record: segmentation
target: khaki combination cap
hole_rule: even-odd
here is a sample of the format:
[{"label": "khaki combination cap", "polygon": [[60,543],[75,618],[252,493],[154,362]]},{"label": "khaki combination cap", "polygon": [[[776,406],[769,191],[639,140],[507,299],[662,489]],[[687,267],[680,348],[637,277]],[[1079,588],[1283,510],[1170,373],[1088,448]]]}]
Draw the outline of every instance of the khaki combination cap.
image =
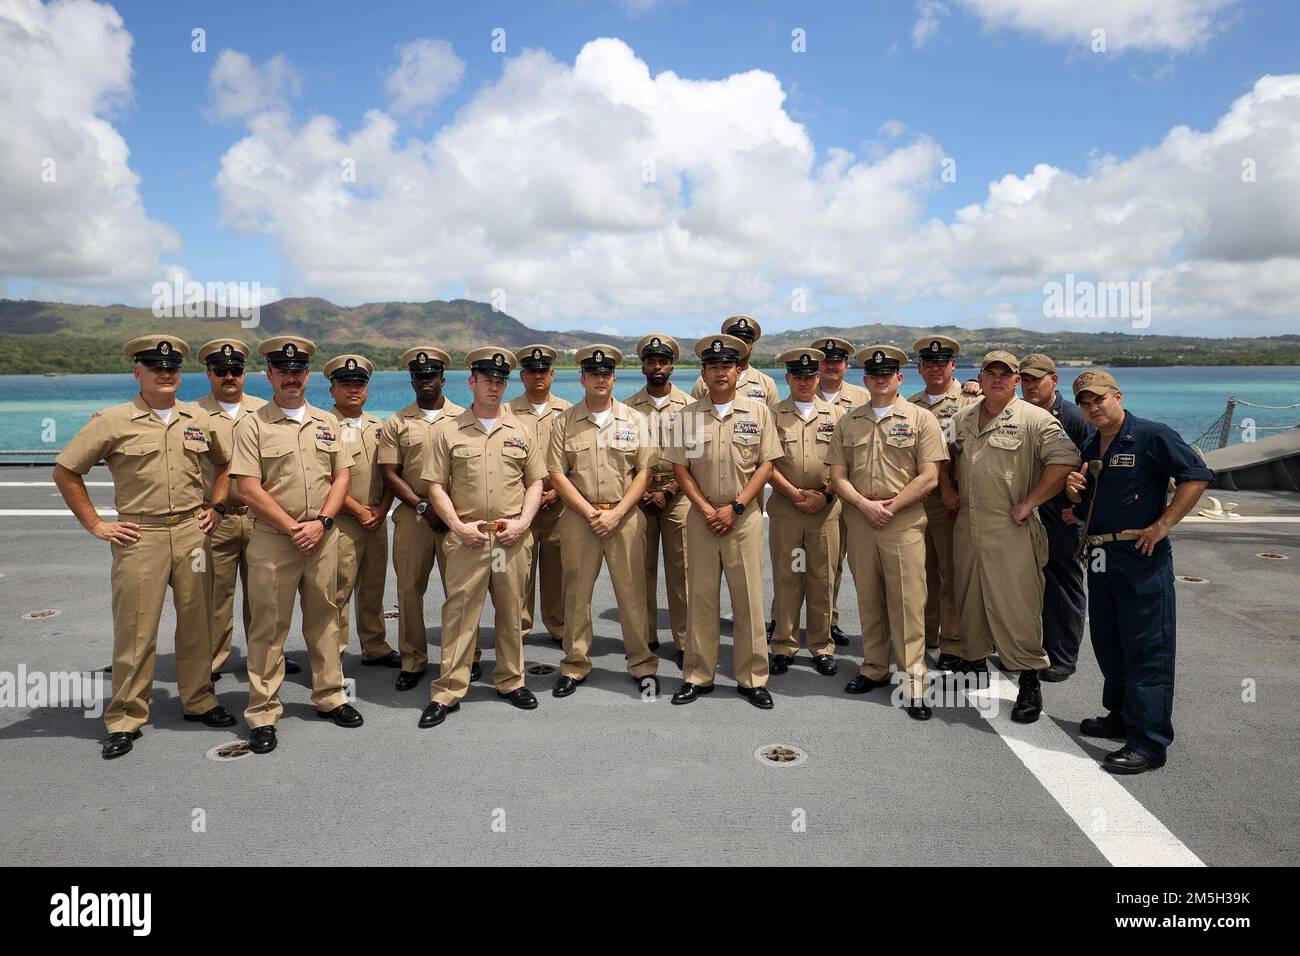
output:
[{"label": "khaki combination cap", "polygon": [[824,352],[815,348],[807,347],[788,350],[780,354],[777,358],[778,362],[784,364],[788,373],[797,377],[809,377],[819,374],[821,361],[826,357]]},{"label": "khaki combination cap", "polygon": [[809,347],[819,350],[824,354],[825,361],[848,361],[853,355],[856,350],[854,346],[846,340],[834,337],[826,337],[817,339],[810,343]]},{"label": "khaki combination cap", "polygon": [[541,344],[533,344],[518,350],[513,354],[520,368],[537,371],[544,371],[551,368],[558,354],[554,348]]},{"label": "khaki combination cap", "polygon": [[204,344],[198,349],[197,357],[199,361],[209,365],[244,365],[251,352],[250,346],[239,340],[231,338],[218,338]]},{"label": "khaki combination cap", "polygon": [[602,343],[596,343],[578,349],[574,357],[583,372],[607,371],[612,372],[616,370],[623,358],[621,350],[614,346]]},{"label": "khaki combination cap", "polygon": [[344,354],[333,359],[324,366],[324,374],[332,381],[368,381],[373,373],[373,365],[366,357],[356,354]]},{"label": "khaki combination cap", "polygon": [[190,350],[188,344],[178,337],[164,333],[151,333],[132,339],[123,346],[124,354],[136,362],[153,367],[178,369]]},{"label": "khaki combination cap", "polygon": [[694,346],[694,352],[704,364],[724,362],[738,363],[750,354],[750,345],[744,340],[728,334],[717,334],[701,338]]},{"label": "khaki combination cap", "polygon": [[1107,372],[1098,370],[1089,370],[1080,374],[1073,382],[1073,394],[1077,397],[1082,391],[1088,391],[1100,395],[1119,390],[1118,382]]},{"label": "khaki combination cap", "polygon": [[283,335],[264,340],[259,346],[259,354],[265,358],[268,366],[299,371],[309,369],[310,359],[317,350],[315,343],[303,337],[291,335]]},{"label": "khaki combination cap", "polygon": [[918,362],[928,361],[949,362],[960,353],[960,345],[956,340],[950,337],[936,334],[925,336],[917,340],[913,347],[918,357]]},{"label": "khaki combination cap", "polygon": [[447,352],[434,346],[420,345],[407,350],[401,357],[401,363],[406,366],[411,374],[416,375],[440,374],[444,371],[447,365],[451,364],[451,357]]},{"label": "khaki combination cap", "polygon": [[1036,378],[1051,374],[1056,374],[1057,370],[1055,362],[1047,354],[1033,353],[1026,356],[1020,360],[1019,368],[1020,374]]},{"label": "khaki combination cap", "polygon": [[882,344],[866,346],[857,353],[856,358],[868,374],[888,374],[892,372],[899,372],[908,361],[908,356],[903,350],[896,347]]},{"label": "khaki combination cap", "polygon": [[761,336],[761,325],[751,316],[741,314],[728,317],[722,324],[720,332],[744,339],[752,346]]},{"label": "khaki combination cap", "polygon": [[469,352],[466,357],[467,364],[473,373],[490,375],[507,378],[516,364],[515,354],[509,349],[501,346],[489,346],[479,348]]},{"label": "khaki combination cap", "polygon": [[989,365],[999,363],[1006,365],[1012,373],[1019,373],[1020,363],[1015,355],[1005,350],[996,350],[988,353],[981,359],[980,368],[981,372],[986,369]]},{"label": "khaki combination cap", "polygon": [[637,355],[644,361],[647,357],[656,356],[669,357],[674,362],[678,359],[680,352],[679,343],[671,336],[660,333],[653,333],[640,339],[636,346]]}]

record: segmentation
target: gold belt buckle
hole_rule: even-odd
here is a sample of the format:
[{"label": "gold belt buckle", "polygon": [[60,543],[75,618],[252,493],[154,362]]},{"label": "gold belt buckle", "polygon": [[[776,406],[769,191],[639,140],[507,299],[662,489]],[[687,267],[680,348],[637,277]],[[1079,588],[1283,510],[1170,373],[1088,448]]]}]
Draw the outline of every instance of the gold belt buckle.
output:
[{"label": "gold belt buckle", "polygon": [[166,524],[170,526],[178,524],[187,516],[180,514],[169,514],[165,516]]},{"label": "gold belt buckle", "polygon": [[665,487],[672,482],[674,475],[669,473],[655,471],[653,478],[653,483],[656,488]]}]

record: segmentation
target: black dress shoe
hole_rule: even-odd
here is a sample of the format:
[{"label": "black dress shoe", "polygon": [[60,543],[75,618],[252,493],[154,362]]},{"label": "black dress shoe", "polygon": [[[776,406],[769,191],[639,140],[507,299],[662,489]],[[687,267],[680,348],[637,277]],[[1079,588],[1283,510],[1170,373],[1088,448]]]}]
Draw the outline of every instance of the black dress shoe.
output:
[{"label": "black dress shoe", "polygon": [[211,672],[210,676],[210,680],[214,683],[220,680],[224,675],[220,672]]},{"label": "black dress shoe", "polygon": [[819,674],[826,676],[834,676],[838,671],[838,662],[830,655],[824,654],[814,656],[813,661],[815,667]]},{"label": "black dress shoe", "polygon": [[301,672],[302,668],[296,661],[285,657],[284,660],[286,674],[297,674]]},{"label": "black dress shoe", "polygon": [[981,659],[968,661],[960,658],[960,666],[956,669],[961,673],[989,673],[986,657]]},{"label": "black dress shoe", "polygon": [[773,638],[776,623],[775,620],[769,620],[766,624],[766,641],[770,644]]},{"label": "black dress shoe", "polygon": [[520,687],[515,690],[505,694],[498,692],[498,696],[508,701],[511,705],[521,709],[528,710],[536,709],[538,705],[538,701],[531,691],[525,687]]},{"label": "black dress shoe", "polygon": [[398,676],[395,683],[395,689],[398,691],[406,691],[412,689],[418,685],[425,671],[422,667],[421,671],[413,672],[402,671]]},{"label": "black dress shoe", "polygon": [[769,691],[764,687],[748,688],[741,686],[737,686],[737,692],[744,697],[754,706],[760,709],[768,710],[773,709],[774,703]]},{"label": "black dress shoe", "polygon": [[1161,767],[1165,764],[1165,758],[1156,759],[1148,757],[1126,746],[1117,751],[1107,754],[1103,761],[1103,767],[1112,773],[1121,774],[1136,774]]},{"label": "black dress shoe", "polygon": [[676,663],[680,670],[684,669],[684,651],[678,650],[676,653]]},{"label": "black dress shoe", "polygon": [[935,669],[941,671],[956,673],[962,672],[963,661],[958,655],[947,653],[941,653],[936,662]]},{"label": "black dress shoe", "polygon": [[648,648],[653,651],[657,651],[660,647],[660,643],[657,638],[651,640],[648,644]]},{"label": "black dress shoe", "polygon": [[786,655],[773,655],[769,663],[769,674],[782,674],[787,672],[794,658]]},{"label": "black dress shoe", "polygon": [[554,697],[561,698],[572,695],[583,681],[563,674],[557,681],[552,692]]},{"label": "black dress shoe", "polygon": [[217,728],[233,726],[237,723],[236,718],[223,707],[219,705],[200,715],[183,714],[184,720],[190,722],[201,722],[210,727]]},{"label": "black dress shoe", "polygon": [[647,689],[650,691],[650,696],[654,698],[658,697],[660,693],[660,686],[656,675],[644,675],[640,677],[633,677],[632,680],[637,686],[642,696],[646,696]]},{"label": "black dress shoe", "polygon": [[1038,720],[1042,710],[1042,696],[1038,672],[1030,670],[1020,672],[1019,685],[1019,692],[1011,713],[1011,720],[1020,723],[1031,723]]},{"label": "black dress shoe", "polygon": [[690,682],[684,682],[677,692],[673,694],[671,700],[671,704],[687,704],[693,702],[701,696],[714,692],[714,684],[704,685],[697,685]]},{"label": "black dress shoe", "polygon": [[317,717],[332,720],[336,725],[347,728],[360,727],[363,723],[362,716],[352,705],[344,703],[327,712],[317,710]]},{"label": "black dress shoe", "polygon": [[1118,713],[1112,712],[1105,716],[1084,719],[1079,726],[1082,734],[1087,736],[1123,740],[1127,740],[1127,730],[1122,717]]},{"label": "black dress shoe", "polygon": [[1049,682],[1062,682],[1069,679],[1074,673],[1076,668],[1070,665],[1055,664],[1039,672],[1039,676],[1041,680]]},{"label": "black dress shoe", "polygon": [[831,627],[831,637],[835,646],[848,646],[850,643],[849,639],[843,630],[838,625]]},{"label": "black dress shoe", "polygon": [[265,754],[275,750],[277,743],[275,726],[261,726],[252,730],[250,737],[250,751],[255,754]]},{"label": "black dress shoe", "polygon": [[362,666],[371,667],[380,666],[392,668],[401,668],[401,656],[396,650],[391,650],[385,655],[377,658],[369,659],[363,658],[361,662]]},{"label": "black dress shoe", "polygon": [[852,694],[863,694],[878,688],[889,686],[890,680],[875,680],[868,678],[861,674],[857,674],[845,686],[845,692]]},{"label": "black dress shoe", "polygon": [[482,675],[482,669],[479,661],[474,661],[471,666],[470,675],[470,681],[476,681],[480,679]]},{"label": "black dress shoe", "polygon": [[906,711],[909,717],[921,721],[925,721],[931,719],[933,712],[931,707],[925,703],[924,699],[911,699],[906,707]]},{"label": "black dress shoe", "polygon": [[461,708],[459,702],[448,708],[439,702],[431,702],[422,712],[418,722],[418,728],[430,728],[442,723],[448,714],[456,712]]},{"label": "black dress shoe", "polygon": [[112,733],[103,743],[101,753],[103,759],[113,759],[124,755],[133,749],[133,741],[140,738],[142,734],[139,730],[132,732],[120,732]]}]

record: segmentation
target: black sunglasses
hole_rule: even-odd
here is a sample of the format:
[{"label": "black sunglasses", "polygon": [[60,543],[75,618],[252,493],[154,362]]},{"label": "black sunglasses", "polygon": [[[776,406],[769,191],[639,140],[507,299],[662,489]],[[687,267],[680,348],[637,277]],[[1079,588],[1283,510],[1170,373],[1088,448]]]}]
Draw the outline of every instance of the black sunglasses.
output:
[{"label": "black sunglasses", "polygon": [[210,369],[215,378],[223,378],[227,376],[231,376],[237,378],[243,376],[245,370],[243,366],[214,366]]}]

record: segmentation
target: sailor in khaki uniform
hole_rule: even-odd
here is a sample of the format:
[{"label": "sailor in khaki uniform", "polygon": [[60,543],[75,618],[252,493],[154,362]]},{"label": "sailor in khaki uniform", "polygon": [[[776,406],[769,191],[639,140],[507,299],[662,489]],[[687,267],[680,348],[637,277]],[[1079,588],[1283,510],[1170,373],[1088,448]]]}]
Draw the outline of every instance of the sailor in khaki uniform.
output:
[{"label": "sailor in khaki uniform", "polygon": [[[960,665],[959,621],[955,589],[955,573],[953,565],[953,536],[956,498],[946,504],[941,486],[926,497],[923,504],[927,515],[926,536],[926,569],[928,590],[925,608],[926,645],[940,650],[936,666],[940,671],[951,671]],[[978,397],[964,394],[954,375],[960,346],[954,339],[941,335],[928,335],[918,340],[914,346],[925,387],[909,397],[908,402],[931,411],[944,430],[945,442],[953,439],[951,420],[959,410],[978,401]],[[951,462],[940,463],[941,474],[949,470]]]},{"label": "sailor in khaki uniform", "polygon": [[926,592],[924,530],[927,516],[922,501],[938,482],[939,464],[949,456],[935,417],[902,399],[898,393],[908,356],[901,349],[875,344],[857,353],[871,400],[842,418],[836,428],[827,457],[832,483],[845,503],[850,539],[848,557],[857,591],[863,638],[863,665],[845,689],[856,695],[890,684],[889,664],[891,647],[904,689],[908,716],[927,721],[933,714],[925,699],[924,596]]},{"label": "sailor in khaki uniform", "polygon": [[[141,390],[132,401],[96,413],[59,454],[52,478],[72,513],[95,538],[110,543],[114,650],[111,699],[103,715],[109,735],[102,747],[102,757],[112,759],[130,751],[148,717],[162,604],[170,584],[176,614],[175,653],[177,679],[185,719],[217,727],[233,726],[235,718],[217,704],[211,677],[211,613],[206,540],[221,520],[221,511],[206,507],[202,463],[209,458],[215,470],[211,500],[217,505],[226,498],[228,449],[207,425],[207,413],[194,404],[176,401],[182,361],[189,350],[184,340],[158,332],[131,340],[123,350],[134,362],[134,376]],[[83,476],[102,459],[114,479],[117,521],[103,521],[90,501]]]},{"label": "sailor in khaki uniform", "polygon": [[985,657],[995,646],[1006,670],[1020,671],[1019,692],[1011,714],[1013,720],[1026,723],[1039,719],[1043,702],[1038,671],[1050,666],[1042,641],[1043,566],[1048,559],[1048,540],[1036,509],[1062,491],[1069,473],[1081,464],[1078,448],[1051,414],[1015,396],[1019,380],[1017,358],[1007,351],[993,351],[983,357],[979,378],[983,400],[958,412],[953,421],[955,456],[954,471],[959,504],[954,536],[954,557],[963,671],[986,671]]},{"label": "sailor in khaki uniform", "polygon": [[440,676],[431,684],[431,702],[420,716],[419,727],[434,727],[457,709],[467,690],[479,619],[489,593],[494,604],[496,661],[492,676],[498,695],[520,709],[536,709],[537,698],[524,686],[522,604],[533,542],[530,528],[540,505],[545,468],[543,452],[536,446],[535,432],[501,402],[515,357],[507,348],[490,346],[471,351],[467,356],[473,404],[438,432],[421,476],[428,482],[431,503],[451,530],[446,543],[447,598],[444,605]]},{"label": "sailor in khaki uniform", "polygon": [[[253,519],[246,504],[239,499],[235,482],[228,482],[230,490],[224,506],[224,518],[208,538],[213,615],[212,680],[219,680],[232,648],[234,625],[234,602],[237,579],[242,585],[244,596],[241,606],[245,643],[251,626],[251,606],[248,600],[248,565],[246,551],[251,538]],[[231,338],[219,338],[206,343],[198,349],[197,357],[206,367],[211,392],[195,403],[209,413],[208,426],[219,438],[223,447],[232,450],[234,427],[239,418],[265,404],[264,399],[244,393],[246,364],[250,349],[244,342]],[[208,459],[203,462],[205,502],[216,503],[213,497],[216,468]],[[286,659],[286,673],[296,673],[301,669],[297,663]]]},{"label": "sailor in khaki uniform", "polygon": [[657,637],[659,552],[661,543],[670,623],[679,669],[683,666],[687,627],[688,563],[686,544],[686,518],[691,506],[674,477],[672,464],[663,455],[664,438],[672,434],[672,422],[693,399],[670,382],[680,346],[674,338],[662,333],[653,333],[644,337],[636,344],[647,386],[627,399],[627,405],[645,415],[649,423],[655,458],[648,487],[642,499],[641,508],[646,517],[646,630],[648,647],[653,650],[660,648]]},{"label": "sailor in khaki uniform", "polygon": [[338,590],[340,655],[345,653],[350,639],[350,609],[355,596],[357,629],[364,666],[401,667],[401,656],[387,644],[383,608],[388,553],[387,516],[392,503],[392,494],[386,490],[376,461],[384,422],[363,410],[368,397],[368,383],[373,370],[372,363],[362,355],[346,354],[332,359],[324,368],[335,403],[331,411],[340,424],[340,438],[353,454],[349,478],[349,491],[336,520],[339,535]]},{"label": "sailor in khaki uniform", "polygon": [[250,691],[245,717],[252,729],[250,750],[266,754],[277,747],[276,722],[284,710],[277,696],[284,677],[283,647],[292,623],[295,598],[301,598],[302,628],[310,659],[313,701],[318,715],[346,728],[362,725],[361,714],[346,701],[339,650],[338,563],[338,533],[333,524],[348,493],[352,453],[339,436],[339,423],[333,415],[306,403],[305,394],[314,342],[288,334],[267,339],[258,347],[268,366],[267,377],[273,390],[273,400],[237,422],[231,472],[256,519],[247,558],[256,571],[249,593],[252,609],[248,664]]},{"label": "sailor in khaki uniform", "polygon": [[427,637],[423,602],[435,560],[446,595],[445,546],[448,529],[428,502],[428,487],[422,476],[426,457],[438,430],[445,427],[464,409],[443,396],[445,367],[452,360],[444,350],[425,344],[406,350],[400,361],[408,370],[416,400],[391,416],[383,427],[378,454],[379,468],[386,488],[398,502],[391,519],[394,524],[392,558],[397,583],[399,636],[402,672],[396,678],[396,690],[405,691],[416,687],[427,666]]},{"label": "sailor in khaki uniform", "polygon": [[[761,326],[753,317],[746,315],[734,315],[722,322],[721,332],[738,338],[747,344],[748,350],[738,368],[736,389],[737,395],[743,398],[757,398],[763,401],[770,407],[774,407],[781,399],[776,381],[763,372],[749,366],[749,356],[761,335]],[[693,399],[698,400],[708,397],[708,390],[703,373],[695,381],[691,394]]]},{"label": "sailor in khaki uniform", "polygon": [[683,686],[672,697],[673,704],[687,704],[712,691],[720,641],[720,586],[725,574],[734,613],[733,663],[738,692],[761,710],[774,705],[767,687],[768,661],[763,629],[762,586],[763,516],[756,504],[782,450],[771,414],[764,400],[737,394],[735,385],[740,361],[750,352],[747,343],[733,336],[720,333],[697,341],[694,352],[701,358],[709,395],[686,407],[664,456],[673,463],[676,479],[693,505],[687,520],[688,553],[690,557],[690,596]]},{"label": "sailor in khaki uniform", "polygon": [[[536,593],[540,589],[540,612],[543,623],[553,640],[562,644],[564,632],[564,569],[561,564],[560,539],[558,524],[564,504],[550,484],[549,476],[544,480],[541,506],[532,529],[534,541],[531,562],[523,594],[523,634],[528,635],[532,629]],[[550,393],[554,375],[552,366],[557,354],[554,348],[537,343],[514,352],[525,391],[508,403],[508,408],[522,424],[535,432],[534,441],[545,463],[551,428],[557,414],[570,407],[571,403]]]},{"label": "sailor in khaki uniform", "polygon": [[807,603],[807,644],[818,673],[829,676],[838,672],[830,630],[834,592],[833,569],[840,550],[840,503],[830,487],[826,455],[834,428],[844,411],[817,396],[821,350],[806,348],[784,352],[777,359],[787,367],[786,380],[791,394],[772,411],[784,456],[775,461],[771,479],[773,493],[768,501],[769,537],[775,598],[770,670],[774,674],[786,673],[800,646],[800,610]]}]

